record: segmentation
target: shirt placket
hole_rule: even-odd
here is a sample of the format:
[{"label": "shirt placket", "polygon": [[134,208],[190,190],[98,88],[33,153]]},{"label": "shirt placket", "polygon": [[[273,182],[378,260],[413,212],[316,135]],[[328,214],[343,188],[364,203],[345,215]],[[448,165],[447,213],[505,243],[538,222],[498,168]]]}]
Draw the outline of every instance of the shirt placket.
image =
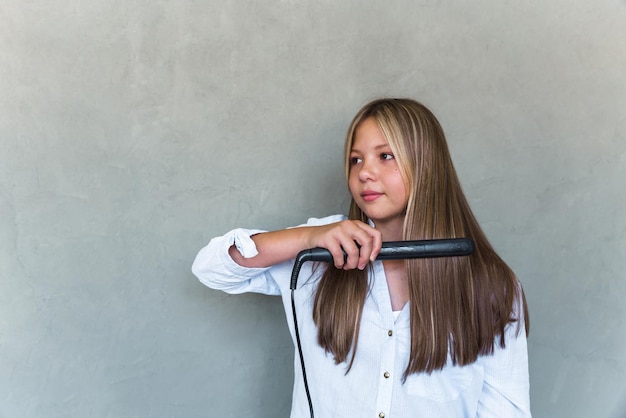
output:
[{"label": "shirt placket", "polygon": [[395,363],[396,341],[394,329],[391,328],[384,332],[386,340],[382,345],[381,352],[381,358],[379,372],[378,393],[376,405],[378,418],[388,418],[390,414],[394,382],[397,378],[396,376]]},{"label": "shirt placket", "polygon": [[397,379],[395,367],[396,347],[396,334],[386,280],[382,263],[377,263],[376,268],[377,281],[375,285],[375,295],[382,321],[386,328],[380,328],[382,342],[380,361],[378,375],[378,391],[376,405],[376,414],[371,418],[389,418],[391,409],[394,381]]}]

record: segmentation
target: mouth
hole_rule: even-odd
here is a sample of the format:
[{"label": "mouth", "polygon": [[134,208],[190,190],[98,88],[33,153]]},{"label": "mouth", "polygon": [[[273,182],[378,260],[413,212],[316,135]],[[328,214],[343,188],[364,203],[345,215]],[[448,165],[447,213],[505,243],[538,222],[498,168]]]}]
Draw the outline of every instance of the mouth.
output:
[{"label": "mouth", "polygon": [[383,193],[376,192],[372,191],[365,191],[361,193],[361,195],[362,199],[366,202],[370,202],[375,200],[379,198],[379,197],[383,195]]}]

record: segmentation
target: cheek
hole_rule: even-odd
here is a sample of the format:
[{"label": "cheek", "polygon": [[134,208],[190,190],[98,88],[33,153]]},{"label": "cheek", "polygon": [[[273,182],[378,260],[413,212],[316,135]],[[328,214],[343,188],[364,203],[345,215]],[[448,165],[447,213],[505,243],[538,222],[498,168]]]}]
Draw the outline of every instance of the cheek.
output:
[{"label": "cheek", "polygon": [[356,198],[360,197],[359,189],[357,188],[350,182],[348,186],[351,196],[356,199]]},{"label": "cheek", "polygon": [[354,188],[356,188],[359,182],[358,175],[356,171],[355,170],[351,170],[348,175],[348,185],[351,190]]},{"label": "cheek", "polygon": [[408,187],[401,177],[399,177],[397,182],[396,183],[396,191],[399,198],[401,198],[404,203],[405,207],[408,203],[409,198]]}]

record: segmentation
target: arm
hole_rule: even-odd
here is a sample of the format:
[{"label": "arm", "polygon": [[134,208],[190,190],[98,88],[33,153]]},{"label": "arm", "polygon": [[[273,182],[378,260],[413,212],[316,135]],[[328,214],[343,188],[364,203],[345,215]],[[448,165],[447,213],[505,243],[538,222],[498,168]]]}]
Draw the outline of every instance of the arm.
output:
[{"label": "arm", "polygon": [[[364,269],[368,262],[374,260],[380,251],[382,244],[382,238],[380,232],[369,225],[359,221],[346,220],[325,225],[311,226],[305,226],[257,234],[252,236],[257,252],[256,256],[245,258],[235,244],[229,248],[229,256],[240,266],[251,268],[262,268],[272,266],[295,258],[300,251],[311,248],[320,247],[328,249],[333,256],[334,263],[337,268],[352,269],[356,268]],[[349,256],[344,260],[344,251]]]},{"label": "arm", "polygon": [[[356,221],[339,221],[342,217],[336,216],[320,219],[312,219],[304,226],[271,232],[256,230],[237,229],[211,240],[208,245],[200,250],[193,263],[192,272],[208,287],[230,293],[254,292],[268,294],[280,294],[280,289],[272,274],[281,271],[281,278],[285,269],[268,269],[292,259],[303,249],[319,246],[330,249],[335,258],[335,264],[344,268],[365,267],[369,259],[376,257],[382,244],[379,231],[366,224]],[[344,263],[342,248],[349,254],[348,260]],[[356,242],[361,246],[360,254]]]}]

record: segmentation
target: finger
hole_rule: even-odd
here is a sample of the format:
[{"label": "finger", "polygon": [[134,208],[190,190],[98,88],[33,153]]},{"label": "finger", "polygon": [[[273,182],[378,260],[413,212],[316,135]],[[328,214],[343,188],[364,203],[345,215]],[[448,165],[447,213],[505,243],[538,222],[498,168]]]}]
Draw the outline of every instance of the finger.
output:
[{"label": "finger", "polygon": [[376,240],[372,237],[376,235],[377,231],[362,222],[355,223],[357,229],[353,230],[352,236],[354,241],[358,244],[359,250],[357,266],[356,267],[362,270],[365,268],[370,260],[371,253],[374,248]]},{"label": "finger", "polygon": [[333,258],[333,263],[336,268],[341,269],[345,266],[345,260],[344,253],[340,244],[336,242],[336,244],[326,246],[326,248],[331,254]]},{"label": "finger", "polygon": [[360,262],[360,250],[355,240],[350,237],[346,237],[342,242],[342,247],[346,257],[343,267],[345,270],[354,269],[358,267]]},{"label": "finger", "polygon": [[370,256],[372,249],[371,240],[368,240],[366,243],[361,246],[360,251],[358,263],[358,268],[361,270],[365,269],[370,260]]},{"label": "finger", "polygon": [[371,236],[367,233],[365,231],[361,231],[359,234],[355,234],[354,242],[358,243],[359,248],[358,261],[357,268],[363,270],[367,265],[370,260],[370,255],[372,251],[373,247],[373,240]]},{"label": "finger", "polygon": [[375,261],[380,252],[382,247],[382,234],[381,232],[377,230],[372,228],[372,249],[370,255],[370,261]]}]

